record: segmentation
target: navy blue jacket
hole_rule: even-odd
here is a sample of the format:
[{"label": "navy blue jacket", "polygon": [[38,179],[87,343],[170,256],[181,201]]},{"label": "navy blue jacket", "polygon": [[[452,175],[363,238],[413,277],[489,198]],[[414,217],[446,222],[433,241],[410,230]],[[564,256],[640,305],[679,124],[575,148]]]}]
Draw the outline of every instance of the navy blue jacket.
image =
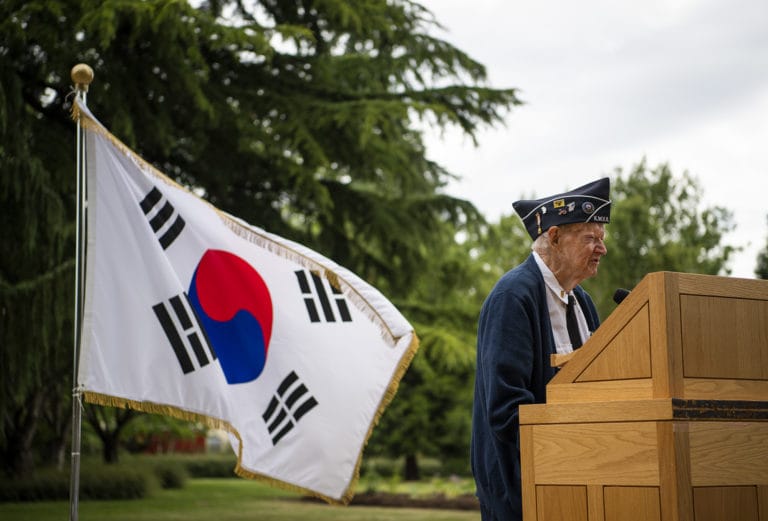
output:
[{"label": "navy blue jacket", "polygon": [[[550,365],[550,355],[556,352],[546,299],[546,286],[534,256],[530,255],[524,262],[501,277],[484,302],[479,319],[477,347],[477,365],[475,385],[471,450],[471,465],[481,506],[493,513],[496,519],[507,521],[522,520],[518,406],[522,404],[544,403],[546,399],[546,385],[557,370]],[[594,331],[600,324],[597,312],[591,297],[578,285],[574,291],[586,318],[590,330]]]}]

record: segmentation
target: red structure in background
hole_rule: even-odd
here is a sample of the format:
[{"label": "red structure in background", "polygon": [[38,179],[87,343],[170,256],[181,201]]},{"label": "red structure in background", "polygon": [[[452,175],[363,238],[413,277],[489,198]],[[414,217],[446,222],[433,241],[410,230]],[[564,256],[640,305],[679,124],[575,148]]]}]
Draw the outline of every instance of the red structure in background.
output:
[{"label": "red structure in background", "polygon": [[183,453],[204,453],[206,448],[206,438],[204,434],[197,434],[192,437],[186,438],[179,438],[171,433],[157,433],[151,435],[144,452],[150,454]]}]

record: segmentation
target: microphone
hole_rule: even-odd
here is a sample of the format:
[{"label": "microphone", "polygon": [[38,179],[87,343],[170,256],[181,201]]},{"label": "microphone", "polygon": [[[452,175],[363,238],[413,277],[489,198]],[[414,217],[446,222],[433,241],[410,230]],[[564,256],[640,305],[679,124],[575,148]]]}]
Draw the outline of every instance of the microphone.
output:
[{"label": "microphone", "polygon": [[630,293],[630,291],[626,289],[622,288],[618,288],[615,292],[613,296],[613,300],[614,300],[616,304],[621,304],[621,303]]}]

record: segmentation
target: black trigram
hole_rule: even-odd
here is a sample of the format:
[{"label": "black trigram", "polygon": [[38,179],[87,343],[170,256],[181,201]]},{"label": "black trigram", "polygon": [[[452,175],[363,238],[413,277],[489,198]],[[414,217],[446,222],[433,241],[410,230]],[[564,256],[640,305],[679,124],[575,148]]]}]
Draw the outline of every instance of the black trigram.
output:
[{"label": "black trigram", "polygon": [[291,371],[281,383],[262,416],[273,442],[274,446],[286,435],[305,414],[319,404],[309,393],[305,385],[300,382],[295,372]]},{"label": "black trigram", "polygon": [[[148,218],[150,226],[157,236],[163,249],[167,249],[179,235],[185,226],[185,220],[177,213],[172,205],[168,200],[164,200],[163,194],[154,186],[140,203],[141,209]],[[172,220],[175,213],[177,216]],[[171,225],[167,225],[170,221]]]},{"label": "black trigram", "polygon": [[311,322],[315,323],[322,321],[318,309],[317,302],[319,302],[323,315],[325,321],[334,323],[337,319],[332,304],[332,300],[335,301],[336,306],[340,320],[344,322],[348,322],[353,321],[345,299],[340,290],[331,284],[327,284],[331,292],[330,296],[327,290],[323,279],[313,272],[311,274],[312,284],[310,284],[305,270],[294,271],[301,291],[304,296],[304,300]]},{"label": "black trigram", "polygon": [[153,310],[179,362],[182,371],[186,374],[194,371],[195,367],[188,352],[191,350],[201,368],[210,362],[204,346],[207,348],[212,360],[216,360],[216,355],[211,347],[205,332],[198,322],[197,317],[190,305],[186,293],[172,297],[168,302],[161,302],[153,306]]}]

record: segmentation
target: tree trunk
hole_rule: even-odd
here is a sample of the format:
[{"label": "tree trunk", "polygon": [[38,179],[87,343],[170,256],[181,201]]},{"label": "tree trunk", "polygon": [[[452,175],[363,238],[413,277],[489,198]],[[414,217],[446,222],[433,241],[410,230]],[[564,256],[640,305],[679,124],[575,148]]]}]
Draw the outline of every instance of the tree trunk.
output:
[{"label": "tree trunk", "polygon": [[118,462],[119,454],[118,456],[119,440],[119,432],[109,435],[102,438],[102,454],[104,463],[110,464],[114,464]]},{"label": "tree trunk", "polygon": [[30,396],[15,410],[3,412],[3,428],[5,432],[6,442],[5,449],[2,454],[3,466],[6,474],[11,477],[21,477],[31,474],[34,469],[34,459],[32,446],[43,400],[41,392],[36,392]]},{"label": "tree trunk", "polygon": [[49,395],[47,401],[43,416],[51,432],[50,438],[46,442],[43,455],[48,465],[54,464],[58,470],[62,470],[67,462],[67,449],[71,447],[72,411],[72,404],[71,400],[63,400],[59,397]]},{"label": "tree trunk", "polygon": [[70,421],[56,427],[54,437],[48,441],[44,449],[44,457],[47,465],[54,465],[59,470],[63,470],[67,460],[67,451],[71,446],[70,436],[71,426],[71,418]]},{"label": "tree trunk", "polygon": [[418,481],[420,478],[420,474],[417,457],[415,454],[408,454],[405,456],[404,477],[404,481]]},{"label": "tree trunk", "polygon": [[85,416],[88,422],[96,432],[102,442],[102,453],[104,462],[110,464],[118,462],[119,453],[118,453],[120,438],[123,429],[131,419],[138,415],[132,410],[90,405],[84,409]]}]

